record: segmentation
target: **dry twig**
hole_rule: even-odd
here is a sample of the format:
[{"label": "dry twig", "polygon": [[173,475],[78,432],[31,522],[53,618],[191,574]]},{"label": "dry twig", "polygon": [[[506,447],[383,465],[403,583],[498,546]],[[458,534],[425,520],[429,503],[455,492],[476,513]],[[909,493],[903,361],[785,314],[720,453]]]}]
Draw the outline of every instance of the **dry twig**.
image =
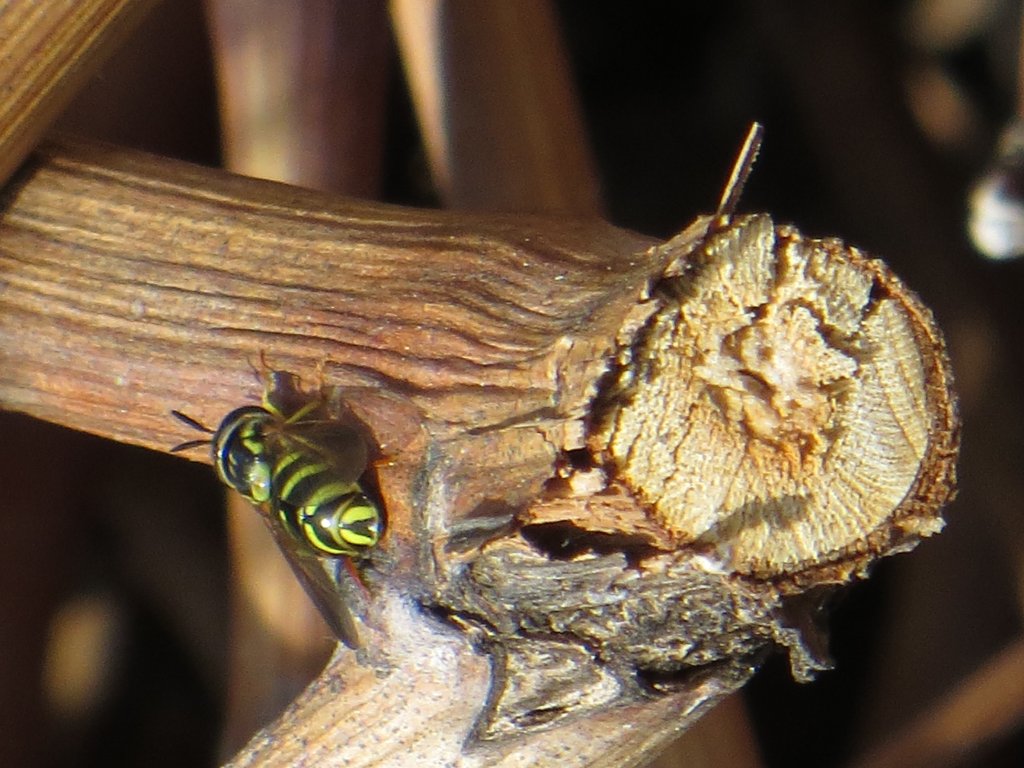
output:
[{"label": "dry twig", "polygon": [[375,475],[388,513],[388,536],[365,572],[370,598],[359,610],[366,668],[346,650],[277,726],[257,737],[236,764],[399,765],[420,754],[420,764],[543,765],[572,758],[580,765],[626,765],[641,759],[718,698],[743,683],[770,647],[787,648],[796,675],[806,677],[823,664],[812,628],[816,587],[845,582],[881,555],[905,549],[942,526],[937,510],[951,495],[958,430],[943,346],[928,312],[883,266],[834,241],[812,241],[761,216],[701,219],[664,245],[599,223],[456,215],[378,207],[91,146],[48,147],[8,192],[0,233],[4,351],[0,397],[5,406],[124,441],[165,449],[181,437],[166,412],[181,406],[207,422],[260,394],[247,364],[264,352],[273,365],[314,381],[321,372],[338,405],[365,426],[379,457]]}]

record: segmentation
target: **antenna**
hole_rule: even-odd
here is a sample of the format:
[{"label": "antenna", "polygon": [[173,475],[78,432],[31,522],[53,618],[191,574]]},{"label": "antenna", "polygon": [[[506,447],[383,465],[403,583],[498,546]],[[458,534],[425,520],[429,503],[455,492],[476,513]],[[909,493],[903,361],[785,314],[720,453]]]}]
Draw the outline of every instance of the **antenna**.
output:
[{"label": "antenna", "polygon": [[[199,431],[213,435],[214,431],[191,417],[177,410],[171,410],[172,416],[187,425]],[[170,452],[174,453],[189,450],[198,447],[210,444],[211,439],[201,439],[184,442],[171,448]]]}]

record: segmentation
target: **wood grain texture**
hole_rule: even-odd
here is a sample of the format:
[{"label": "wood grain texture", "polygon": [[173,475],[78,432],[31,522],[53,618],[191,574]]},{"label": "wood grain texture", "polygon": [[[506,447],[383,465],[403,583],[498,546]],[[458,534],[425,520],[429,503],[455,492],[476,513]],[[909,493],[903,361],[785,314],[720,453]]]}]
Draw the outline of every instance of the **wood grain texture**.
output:
[{"label": "wood grain texture", "polygon": [[57,0],[40,4],[31,0],[10,0],[0,5],[0,181],[6,180],[41,138],[54,119],[75,94],[76,90],[115,46],[122,40],[154,0]]},{"label": "wood grain texture", "polygon": [[48,146],[5,193],[1,238],[4,359],[0,397],[5,406],[121,441],[164,450],[181,437],[180,427],[167,416],[172,408],[187,408],[198,419],[213,423],[242,399],[258,400],[261,384],[251,370],[262,352],[273,367],[294,371],[314,385],[321,370],[330,384],[345,388],[392,388],[425,418],[451,429],[468,425],[480,431],[497,422],[557,408],[565,395],[549,361],[572,353],[572,332],[586,328],[592,337],[616,323],[615,310],[606,304],[608,285],[638,290],[650,268],[642,256],[653,241],[600,223],[470,216],[379,206],[240,177],[107,147],[68,144]]}]

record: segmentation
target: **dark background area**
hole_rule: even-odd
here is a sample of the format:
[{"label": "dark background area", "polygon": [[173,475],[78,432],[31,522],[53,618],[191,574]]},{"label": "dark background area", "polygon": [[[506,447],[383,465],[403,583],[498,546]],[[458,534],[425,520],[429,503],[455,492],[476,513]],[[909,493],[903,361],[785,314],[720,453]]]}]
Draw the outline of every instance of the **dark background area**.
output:
[{"label": "dark background area", "polygon": [[[878,566],[871,580],[848,590],[832,612],[834,670],[808,686],[792,682],[783,659],[772,660],[746,690],[750,712],[767,766],[841,765],[901,728],[1020,634],[1024,564],[1021,298],[1024,262],[988,262],[971,250],[965,227],[967,189],[989,163],[998,134],[1016,107],[1019,5],[992,1],[980,22],[929,34],[928,2],[745,2],[638,4],[566,2],[556,4],[612,223],[667,238],[714,206],[748,125],[755,118],[766,125],[764,146],[739,211],[765,211],[813,236],[837,236],[885,259],[932,307],[950,342],[965,424],[960,497],[948,511],[946,533]],[[215,765],[225,677],[227,582],[221,494],[211,471],[195,464],[110,443],[9,414],[0,414],[2,434],[0,528],[0,700],[0,753],[15,756],[13,766]],[[62,120],[62,128],[171,156],[216,166],[219,154],[214,81],[200,2],[164,3],[103,69]],[[60,612],[84,607],[97,611],[111,638],[87,705],[61,717],[39,683]],[[436,205],[396,54],[392,67],[384,199],[404,204]],[[963,756],[962,766],[1024,765],[1024,732],[1018,731]]]}]

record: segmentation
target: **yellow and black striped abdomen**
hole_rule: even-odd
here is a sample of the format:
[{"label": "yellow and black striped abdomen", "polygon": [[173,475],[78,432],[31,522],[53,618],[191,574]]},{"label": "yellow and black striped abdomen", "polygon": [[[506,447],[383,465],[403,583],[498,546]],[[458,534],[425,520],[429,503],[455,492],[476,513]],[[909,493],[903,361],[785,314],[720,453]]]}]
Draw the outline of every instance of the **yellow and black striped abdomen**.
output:
[{"label": "yellow and black striped abdomen", "polygon": [[377,505],[367,497],[357,482],[340,479],[335,466],[304,450],[292,450],[283,453],[274,465],[272,475],[272,505],[281,522],[291,535],[308,544],[319,554],[357,556],[377,543],[381,533],[382,521]]}]

